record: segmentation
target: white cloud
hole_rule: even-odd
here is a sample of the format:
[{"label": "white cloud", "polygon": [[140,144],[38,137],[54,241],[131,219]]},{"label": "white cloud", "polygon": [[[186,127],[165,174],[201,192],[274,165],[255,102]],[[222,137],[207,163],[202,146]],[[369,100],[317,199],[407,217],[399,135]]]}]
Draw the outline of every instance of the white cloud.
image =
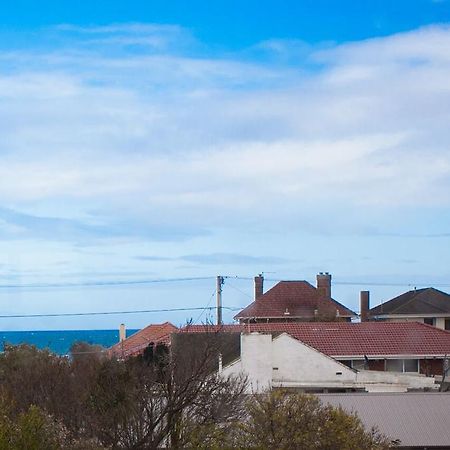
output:
[{"label": "white cloud", "polygon": [[[448,121],[450,117],[450,29],[444,25],[322,50],[308,49],[311,61],[321,61],[321,68],[305,73],[304,67],[265,64],[231,57],[206,58],[174,54],[169,47],[158,47],[156,54],[104,54],[100,48],[53,51],[36,55],[32,69],[26,63],[27,55],[16,54],[16,66],[8,73],[0,74],[0,198],[4,204],[27,211],[31,202],[42,201],[47,205],[67,198],[65,209],[104,208],[110,213],[116,208],[133,215],[156,215],[162,223],[179,220],[210,225],[234,224],[242,220],[283,222],[306,213],[322,220],[321,202],[332,202],[337,209],[422,207],[432,204],[445,207],[449,204],[450,155]],[[81,29],[67,25],[59,31],[102,36],[106,39],[146,39],[146,35],[184,35],[180,28],[140,24]],[[272,41],[262,45],[286,53],[291,43]],[[293,52],[299,52],[299,45],[294,41]]]}]

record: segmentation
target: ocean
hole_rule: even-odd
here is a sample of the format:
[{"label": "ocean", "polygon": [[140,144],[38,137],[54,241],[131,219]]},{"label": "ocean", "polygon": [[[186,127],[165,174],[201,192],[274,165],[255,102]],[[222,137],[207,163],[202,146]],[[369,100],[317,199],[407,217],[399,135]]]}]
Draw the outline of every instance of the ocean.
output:
[{"label": "ocean", "polygon": [[[46,331],[0,331],[0,351],[3,351],[5,344],[11,344],[15,345],[24,343],[33,345],[42,349],[47,348],[51,351],[57,354],[64,355],[68,354],[70,348],[73,343],[82,341],[91,344],[96,344],[105,347],[110,347],[119,341],[119,329],[114,330],[68,330]],[[138,330],[131,329],[126,331],[127,338]]]}]

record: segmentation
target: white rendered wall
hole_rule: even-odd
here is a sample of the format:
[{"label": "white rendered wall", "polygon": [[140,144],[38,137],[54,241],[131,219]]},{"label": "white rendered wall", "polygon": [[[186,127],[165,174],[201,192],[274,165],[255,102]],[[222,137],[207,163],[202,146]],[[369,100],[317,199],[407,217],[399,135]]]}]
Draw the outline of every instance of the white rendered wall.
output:
[{"label": "white rendered wall", "polygon": [[275,387],[289,387],[301,389],[312,389],[349,388],[364,389],[369,392],[405,392],[409,389],[437,389],[433,379],[419,374],[407,374],[365,370],[356,372],[326,355],[286,334],[282,334],[272,339],[271,334],[253,333],[242,333],[241,338],[241,358],[222,369],[222,375],[226,377],[244,374],[248,377],[249,384],[247,390],[248,394],[254,392],[259,393]]},{"label": "white rendered wall", "polygon": [[389,372],[362,370],[357,375],[358,384],[364,385],[367,392],[407,392],[408,389],[424,389],[435,390],[439,387],[434,382],[434,378],[425,376],[420,374],[412,374]]},{"label": "white rendered wall", "polygon": [[282,334],[273,340],[273,380],[279,382],[283,382],[300,381],[313,386],[317,384],[329,383],[333,385],[341,383],[354,383],[356,380],[356,373],[351,369],[311,347],[286,334]]},{"label": "white rendered wall", "polygon": [[241,370],[245,373],[249,375],[249,390],[252,392],[261,392],[272,389],[272,359],[273,353],[272,338],[272,334],[248,333],[243,333],[241,336]]}]

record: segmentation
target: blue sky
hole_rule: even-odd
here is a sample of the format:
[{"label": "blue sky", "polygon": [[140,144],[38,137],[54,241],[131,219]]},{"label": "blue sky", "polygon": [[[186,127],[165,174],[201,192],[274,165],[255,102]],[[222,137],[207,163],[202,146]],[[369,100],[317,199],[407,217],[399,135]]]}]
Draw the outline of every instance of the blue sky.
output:
[{"label": "blue sky", "polygon": [[[240,307],[249,303],[253,286],[247,278],[264,271],[270,279],[313,279],[319,270],[333,273],[335,298],[357,311],[359,290],[372,281],[372,301],[374,305],[413,286],[449,285],[450,119],[450,3],[446,1],[379,1],[207,2],[143,2],[45,2],[17,1],[1,9],[0,24],[0,315],[199,307],[210,302],[216,274],[243,277],[227,279],[224,289],[225,305]],[[131,328],[168,319],[179,325],[195,313],[74,318],[0,319],[3,329],[115,328],[122,320]],[[26,288],[30,284],[76,284],[206,276],[203,280],[116,287]]]}]

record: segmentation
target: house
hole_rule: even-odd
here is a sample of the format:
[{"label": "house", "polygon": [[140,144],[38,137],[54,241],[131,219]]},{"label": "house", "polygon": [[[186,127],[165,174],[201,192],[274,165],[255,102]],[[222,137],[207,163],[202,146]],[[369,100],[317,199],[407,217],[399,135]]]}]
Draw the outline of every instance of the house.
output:
[{"label": "house", "polygon": [[415,289],[404,293],[371,309],[369,303],[369,295],[368,291],[361,292],[361,320],[367,320],[390,321],[417,321],[443,329],[450,330],[450,295],[435,288],[430,287],[422,289]]},{"label": "house", "polygon": [[349,413],[356,413],[368,431],[374,427],[390,439],[400,441],[397,448],[423,450],[430,449],[441,450],[450,448],[450,397],[447,393],[427,392],[405,393],[379,393],[319,394],[318,396],[322,403],[342,408]]},{"label": "house", "polygon": [[444,358],[450,353],[450,333],[433,327],[415,322],[405,323],[373,322],[352,323],[342,322],[280,322],[276,323],[252,323],[219,327],[191,326],[180,329],[179,333],[200,333],[220,331],[234,334],[240,340],[239,353],[221,368],[224,375],[244,373],[249,377],[250,389],[258,392],[270,388],[285,387],[310,392],[337,391],[396,391],[405,392],[413,389],[437,389],[434,376],[442,375]]},{"label": "house", "polygon": [[170,342],[170,335],[179,329],[168,321],[162,324],[151,324],[127,338],[122,340],[110,348],[108,352],[110,356],[114,356],[118,358],[125,358],[142,354],[149,344],[164,344],[168,345]]},{"label": "house", "polygon": [[264,280],[262,275],[255,277],[255,300],[233,318],[241,323],[295,322],[335,320],[350,321],[352,317],[357,317],[356,313],[352,311],[331,297],[331,275],[327,273],[318,273],[316,288],[306,281],[282,281],[263,294],[263,284]]}]

